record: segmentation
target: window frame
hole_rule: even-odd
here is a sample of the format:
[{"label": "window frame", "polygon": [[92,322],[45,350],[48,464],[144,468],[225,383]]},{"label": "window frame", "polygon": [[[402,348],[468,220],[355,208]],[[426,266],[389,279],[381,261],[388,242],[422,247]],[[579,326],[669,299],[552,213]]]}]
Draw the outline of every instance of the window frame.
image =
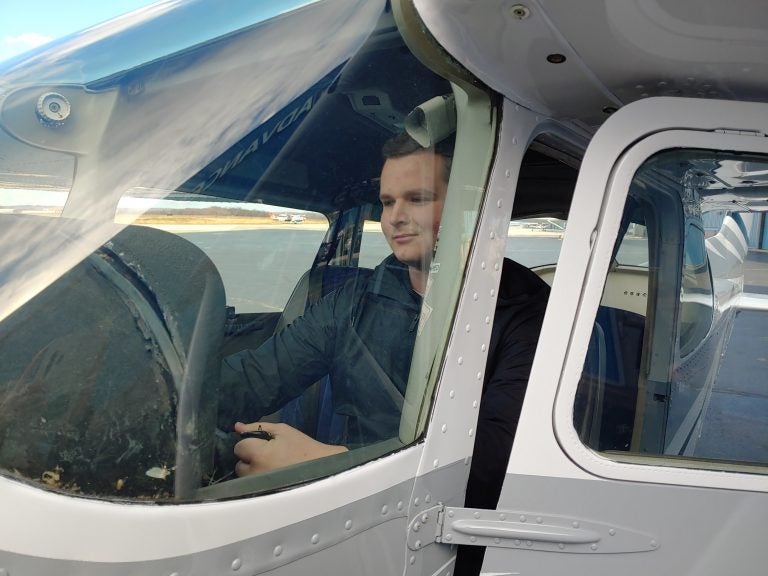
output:
[{"label": "window frame", "polygon": [[[680,308],[681,314],[686,304],[684,298],[686,294],[704,294],[697,289],[703,288],[707,289],[709,317],[707,321],[708,329],[703,335],[698,329],[693,335],[684,334],[681,323],[678,324],[677,348],[681,359],[687,358],[696,351],[709,334],[715,314],[714,310],[715,302],[713,282],[705,242],[705,234],[703,228],[690,220],[686,225],[685,231],[682,269],[683,277],[681,284],[681,297]],[[704,257],[703,265],[706,269],[699,272],[707,282],[706,286],[686,286],[685,273],[689,266],[687,262],[690,233],[700,233],[701,240],[700,244]],[[696,318],[697,329],[703,319]],[[690,292],[686,292],[686,288],[690,288]],[[684,341],[684,337],[691,338]]]},{"label": "window frame", "polygon": [[[610,171],[602,203],[601,214],[605,215],[609,207],[622,206],[618,214],[612,213],[598,227],[587,276],[595,280],[599,278],[600,292],[585,282],[570,339],[570,354],[566,357],[554,406],[554,430],[560,446],[579,467],[597,476],[612,479],[688,485],[693,486],[755,490],[768,492],[768,466],[764,468],[766,474],[756,474],[759,467],[735,465],[724,472],[721,462],[709,468],[701,461],[676,461],[668,457],[608,455],[594,451],[582,443],[573,424],[573,406],[589,339],[611,260],[610,255],[617,239],[621,215],[636,172],[650,157],[664,150],[678,148],[689,148],[764,154],[768,154],[768,139],[741,136],[736,134],[679,129],[651,133],[620,154]],[[671,346],[669,351],[673,354],[677,346]],[[578,189],[585,175],[581,174]],[[655,306],[649,302],[649,312]]]}]

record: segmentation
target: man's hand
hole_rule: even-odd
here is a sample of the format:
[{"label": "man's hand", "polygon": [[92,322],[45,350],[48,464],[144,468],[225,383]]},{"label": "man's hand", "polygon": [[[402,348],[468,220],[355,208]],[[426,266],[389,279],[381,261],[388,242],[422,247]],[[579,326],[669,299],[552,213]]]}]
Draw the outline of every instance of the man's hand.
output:
[{"label": "man's hand", "polygon": [[265,440],[254,438],[243,439],[235,445],[234,452],[239,461],[236,466],[235,471],[238,476],[244,476],[276,469],[302,462],[336,454],[347,451],[346,447],[321,443],[308,436],[287,424],[277,423],[258,422],[247,424],[237,422],[234,427],[236,432],[240,434],[248,432],[265,431],[272,435],[272,440]]}]

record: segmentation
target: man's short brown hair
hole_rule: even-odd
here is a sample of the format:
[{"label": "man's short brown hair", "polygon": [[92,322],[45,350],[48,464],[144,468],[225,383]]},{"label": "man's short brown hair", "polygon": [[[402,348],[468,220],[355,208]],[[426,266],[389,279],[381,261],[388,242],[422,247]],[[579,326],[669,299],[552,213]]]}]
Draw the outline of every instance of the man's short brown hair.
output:
[{"label": "man's short brown hair", "polygon": [[450,174],[455,143],[455,136],[453,134],[439,142],[434,147],[426,148],[423,147],[405,132],[401,132],[386,141],[382,148],[382,155],[384,159],[403,157],[412,154],[423,151],[430,151],[440,156],[444,159],[444,167],[443,174],[445,182],[448,182]]}]

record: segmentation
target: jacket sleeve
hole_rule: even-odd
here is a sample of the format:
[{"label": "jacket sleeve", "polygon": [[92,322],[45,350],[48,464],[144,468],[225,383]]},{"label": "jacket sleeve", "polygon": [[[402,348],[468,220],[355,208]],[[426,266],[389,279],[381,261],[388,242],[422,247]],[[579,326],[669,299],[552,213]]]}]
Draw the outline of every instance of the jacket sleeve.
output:
[{"label": "jacket sleeve", "polygon": [[348,300],[351,295],[349,290],[341,289],[323,298],[283,330],[266,341],[257,349],[245,350],[224,358],[222,364],[219,385],[218,427],[223,430],[231,430],[236,421],[252,422],[275,411],[300,394],[313,383],[329,373],[333,360],[339,313],[343,314],[346,309],[340,302]]}]

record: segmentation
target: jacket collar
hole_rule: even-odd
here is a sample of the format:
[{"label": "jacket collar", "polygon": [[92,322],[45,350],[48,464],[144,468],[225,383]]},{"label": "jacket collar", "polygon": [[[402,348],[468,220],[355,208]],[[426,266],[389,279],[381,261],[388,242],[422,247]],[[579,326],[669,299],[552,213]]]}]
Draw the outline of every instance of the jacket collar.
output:
[{"label": "jacket collar", "polygon": [[421,298],[412,288],[407,266],[395,258],[394,253],[383,260],[376,268],[368,285],[367,291],[374,294],[388,298],[392,298],[405,303],[412,303],[419,307],[421,303]]}]

